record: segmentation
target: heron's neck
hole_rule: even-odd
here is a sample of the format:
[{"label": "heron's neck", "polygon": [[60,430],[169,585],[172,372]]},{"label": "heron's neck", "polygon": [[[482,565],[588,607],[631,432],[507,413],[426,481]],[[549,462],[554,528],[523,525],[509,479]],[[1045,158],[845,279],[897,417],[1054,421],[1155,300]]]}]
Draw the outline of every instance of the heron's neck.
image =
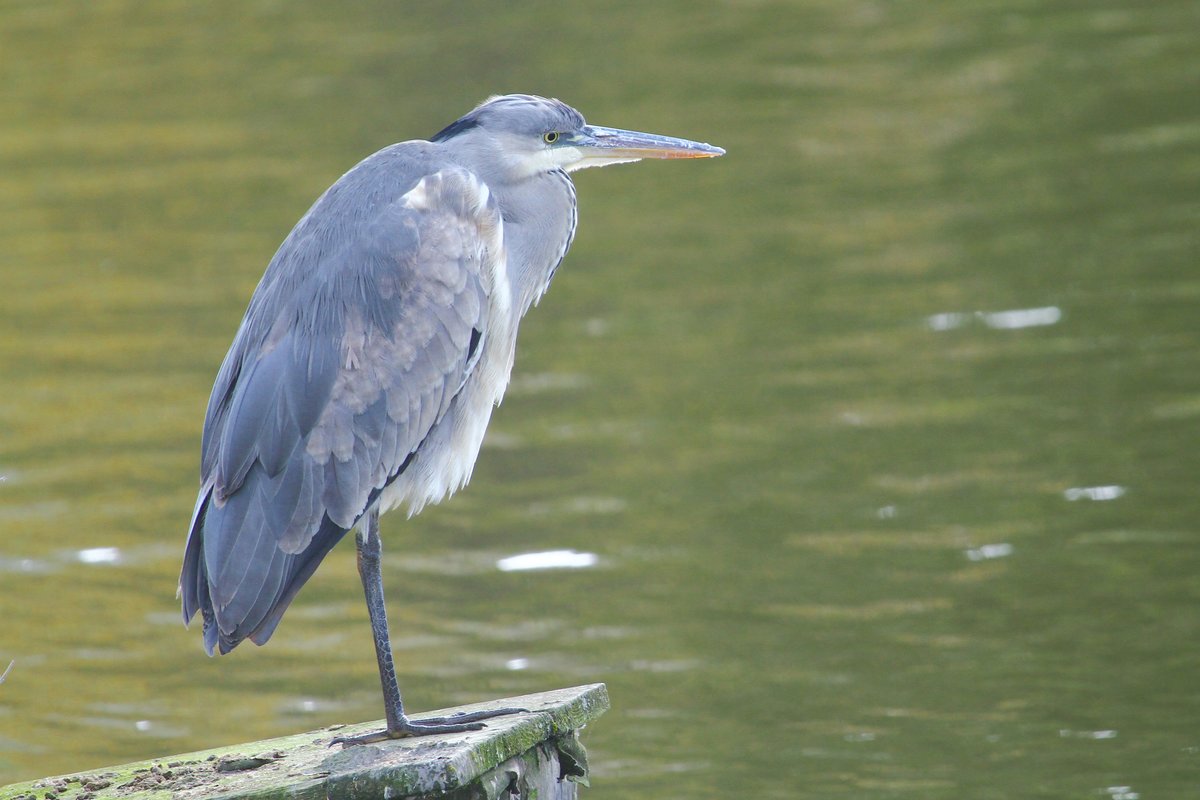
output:
[{"label": "heron's neck", "polygon": [[548,287],[555,271],[570,247],[576,224],[576,199],[574,186],[565,172],[559,171],[541,174],[501,188],[491,187],[497,198],[503,215],[508,274],[512,285],[514,309],[521,316],[538,300]]}]

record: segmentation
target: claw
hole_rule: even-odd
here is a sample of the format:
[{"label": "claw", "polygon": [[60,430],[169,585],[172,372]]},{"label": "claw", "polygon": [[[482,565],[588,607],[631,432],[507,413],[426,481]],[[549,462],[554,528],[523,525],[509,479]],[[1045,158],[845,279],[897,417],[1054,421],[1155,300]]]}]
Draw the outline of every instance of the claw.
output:
[{"label": "claw", "polygon": [[332,747],[340,744],[344,748],[402,738],[474,731],[482,730],[485,726],[480,720],[517,713],[528,713],[526,708],[502,708],[475,712],[462,712],[447,716],[437,717],[429,717],[417,720],[401,717],[396,725],[387,729],[351,737],[336,737],[331,740],[328,746]]}]

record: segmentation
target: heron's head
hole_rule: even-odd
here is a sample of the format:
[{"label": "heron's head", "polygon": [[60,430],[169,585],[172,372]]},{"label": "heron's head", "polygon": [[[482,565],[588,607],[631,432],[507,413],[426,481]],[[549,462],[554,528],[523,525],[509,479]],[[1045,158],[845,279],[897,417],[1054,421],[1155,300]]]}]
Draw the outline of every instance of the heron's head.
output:
[{"label": "heron's head", "polygon": [[506,95],[491,98],[432,137],[432,141],[446,144],[475,159],[486,159],[518,178],[561,169],[568,172],[589,167],[631,162],[646,158],[672,159],[714,157],[725,153],[723,149],[706,144],[667,136],[589,125],[579,112],[559,100],[527,95]]}]

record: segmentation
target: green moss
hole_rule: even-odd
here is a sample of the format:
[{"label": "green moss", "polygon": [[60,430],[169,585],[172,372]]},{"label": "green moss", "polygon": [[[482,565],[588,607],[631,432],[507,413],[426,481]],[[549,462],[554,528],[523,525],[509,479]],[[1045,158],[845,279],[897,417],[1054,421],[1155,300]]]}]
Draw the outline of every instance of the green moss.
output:
[{"label": "green moss", "polygon": [[297,735],[0,787],[0,800],[167,800],[182,791],[202,800],[242,798],[249,800],[353,800],[370,797],[420,797],[464,790],[462,797],[486,797],[481,788],[489,772],[516,757],[528,757],[536,768],[542,745],[555,748],[567,774],[586,781],[586,758],[573,733],[609,708],[604,685],[594,684],[482,704],[490,707],[515,706],[530,710],[498,721],[482,731],[460,736],[402,740],[333,751],[327,745],[334,735],[353,735],[381,727],[381,721],[314,731]]}]

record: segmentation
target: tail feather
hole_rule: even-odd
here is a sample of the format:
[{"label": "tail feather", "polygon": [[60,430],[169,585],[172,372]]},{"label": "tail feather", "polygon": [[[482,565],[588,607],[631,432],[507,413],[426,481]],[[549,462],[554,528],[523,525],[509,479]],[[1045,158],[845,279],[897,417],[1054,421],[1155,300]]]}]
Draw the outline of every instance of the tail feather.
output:
[{"label": "tail feather", "polygon": [[300,589],[312,575],[328,553],[345,535],[348,531],[325,516],[322,525],[309,548],[302,554],[303,558],[293,557],[295,569],[283,586],[274,603],[258,626],[247,635],[256,645],[263,645],[268,641],[286,610]]},{"label": "tail feather", "polygon": [[198,500],[186,547],[180,581],[180,592],[184,622],[189,623],[198,611],[203,619],[204,646],[209,655],[228,653],[247,637],[260,646],[269,639],[292,600],[331,549],[344,537],[348,530],[332,522],[327,516],[306,547],[296,554],[284,551],[264,518],[255,485],[255,467],[243,488],[218,508],[212,501],[212,487],[204,487]]}]

